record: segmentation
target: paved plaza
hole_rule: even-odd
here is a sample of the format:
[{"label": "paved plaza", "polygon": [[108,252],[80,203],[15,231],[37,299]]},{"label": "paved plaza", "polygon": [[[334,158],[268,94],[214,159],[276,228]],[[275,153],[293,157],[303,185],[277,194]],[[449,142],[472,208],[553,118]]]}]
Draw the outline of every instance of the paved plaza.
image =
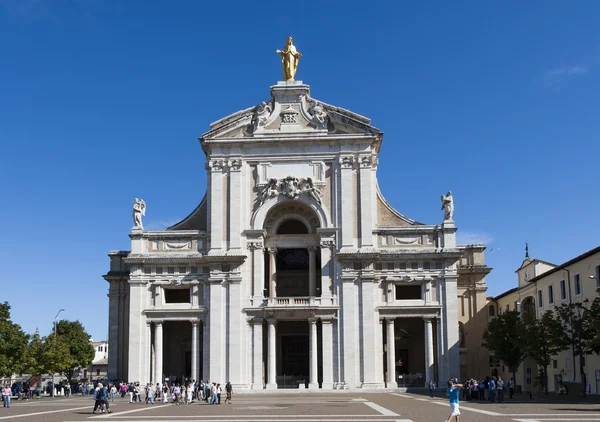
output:
[{"label": "paved plaza", "polygon": [[[192,422],[215,421],[221,422],[244,421],[257,421],[276,422],[291,421],[314,422],[318,421],[331,422],[359,421],[382,422],[440,422],[446,419],[449,408],[445,399],[405,393],[347,393],[329,394],[291,393],[280,393],[254,395],[244,394],[234,395],[233,404],[210,405],[203,403],[176,406],[171,404],[129,404],[127,399],[117,399],[111,406],[113,414],[92,414],[93,400],[87,397],[75,397],[67,399],[54,399],[47,398],[25,402],[14,402],[10,409],[2,409],[0,421],[31,421],[66,422],[104,420],[112,422]],[[509,422],[600,421],[600,405],[585,403],[543,403],[515,401],[503,404],[461,402],[461,421]]]}]

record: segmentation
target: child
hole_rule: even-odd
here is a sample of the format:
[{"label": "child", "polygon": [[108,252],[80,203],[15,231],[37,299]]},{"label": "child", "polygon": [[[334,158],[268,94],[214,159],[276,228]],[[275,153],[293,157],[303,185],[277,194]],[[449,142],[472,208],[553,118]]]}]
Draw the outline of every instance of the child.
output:
[{"label": "child", "polygon": [[464,385],[455,383],[451,379],[448,382],[448,387],[445,394],[449,397],[449,403],[451,408],[451,412],[446,422],[450,422],[454,416],[456,421],[459,422],[460,411],[459,410],[459,391]]}]

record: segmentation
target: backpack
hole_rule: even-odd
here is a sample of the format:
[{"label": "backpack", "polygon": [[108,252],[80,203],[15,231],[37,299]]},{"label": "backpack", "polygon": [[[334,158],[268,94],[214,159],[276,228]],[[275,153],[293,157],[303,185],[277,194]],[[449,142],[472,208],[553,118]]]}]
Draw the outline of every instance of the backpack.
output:
[{"label": "backpack", "polygon": [[107,394],[107,390],[103,387],[98,390],[96,397],[97,400],[102,400],[106,399]]}]

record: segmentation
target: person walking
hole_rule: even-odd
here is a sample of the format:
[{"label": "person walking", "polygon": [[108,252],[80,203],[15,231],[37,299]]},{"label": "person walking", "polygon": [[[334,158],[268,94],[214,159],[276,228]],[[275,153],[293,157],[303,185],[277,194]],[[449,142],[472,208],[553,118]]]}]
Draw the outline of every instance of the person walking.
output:
[{"label": "person walking", "polygon": [[513,377],[511,377],[508,382],[509,396],[509,397],[512,401],[513,398],[514,392],[514,384]]},{"label": "person walking", "polygon": [[436,387],[434,381],[432,380],[430,380],[428,384],[428,387],[430,398],[433,398],[434,396],[434,392]]},{"label": "person walking", "polygon": [[231,404],[232,392],[232,386],[230,382],[228,381],[226,384],[225,388],[226,392],[226,398],[224,403],[228,403]]},{"label": "person walking", "polygon": [[110,389],[110,391],[111,401],[114,402],[117,393],[117,389],[115,385],[113,384]]},{"label": "person walking", "polygon": [[449,398],[449,403],[451,410],[451,412],[446,422],[450,422],[454,416],[456,422],[459,422],[460,411],[459,408],[459,391],[464,387],[460,384],[455,384],[452,380],[448,380],[448,387],[446,390],[446,394]]},{"label": "person walking", "polygon": [[9,385],[6,385],[2,390],[3,407],[8,408],[10,408],[10,403],[12,392]]}]

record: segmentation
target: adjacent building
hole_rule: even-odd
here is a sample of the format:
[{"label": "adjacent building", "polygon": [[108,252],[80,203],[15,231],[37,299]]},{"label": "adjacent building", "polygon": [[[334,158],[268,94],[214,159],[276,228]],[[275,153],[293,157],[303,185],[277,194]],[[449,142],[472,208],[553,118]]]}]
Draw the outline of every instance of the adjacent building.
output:
[{"label": "adjacent building", "polygon": [[[530,258],[528,252],[521,266],[516,270],[518,286],[495,297],[489,304],[490,315],[516,309],[523,315],[539,317],[545,312],[563,304],[588,300],[592,302],[598,295],[597,290],[600,286],[600,246],[580,255],[560,265],[553,264],[542,260]],[[579,360],[574,361],[571,351],[565,351],[554,357],[548,371],[549,376],[548,385],[549,391],[557,391],[560,381],[581,383]],[[523,391],[534,391],[538,372],[537,363],[530,358],[526,358],[519,368],[516,381],[517,385],[522,386]],[[595,394],[600,394],[600,357],[596,355],[587,355],[584,365],[589,391]],[[512,376],[507,367],[498,362],[493,375],[500,375],[507,379]]]}]

